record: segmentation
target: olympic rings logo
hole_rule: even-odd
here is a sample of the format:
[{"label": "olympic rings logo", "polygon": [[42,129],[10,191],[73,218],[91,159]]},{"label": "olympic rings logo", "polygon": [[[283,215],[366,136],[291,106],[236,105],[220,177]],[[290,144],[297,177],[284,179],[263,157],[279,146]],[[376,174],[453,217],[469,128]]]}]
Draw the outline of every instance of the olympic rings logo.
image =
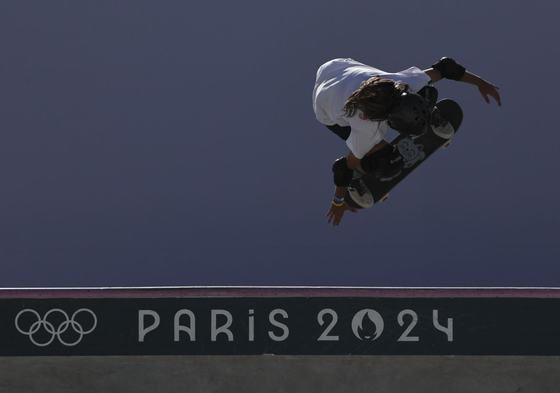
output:
[{"label": "olympic rings logo", "polygon": [[[60,309],[53,309],[49,311],[41,318],[39,313],[31,309],[25,309],[19,312],[15,319],[15,325],[18,331],[23,334],[29,336],[31,342],[37,346],[42,347],[49,346],[57,337],[61,344],[68,346],[74,346],[81,342],[83,336],[92,332],[97,327],[97,317],[90,309],[82,308],[73,313],[71,319],[66,312]],[[84,330],[81,324],[75,320],[76,316],[81,313],[89,313],[93,318],[93,326],[88,330]],[[37,319],[27,330],[23,330],[20,326],[19,321],[20,316],[25,313],[31,313],[35,315]],[[52,336],[47,342],[43,343],[37,342],[34,336],[42,327]],[[80,336],[73,342],[65,342],[61,335],[70,328],[71,328]],[[63,314],[61,315],[66,319],[55,329],[54,324],[47,320],[50,315],[55,313]]]}]

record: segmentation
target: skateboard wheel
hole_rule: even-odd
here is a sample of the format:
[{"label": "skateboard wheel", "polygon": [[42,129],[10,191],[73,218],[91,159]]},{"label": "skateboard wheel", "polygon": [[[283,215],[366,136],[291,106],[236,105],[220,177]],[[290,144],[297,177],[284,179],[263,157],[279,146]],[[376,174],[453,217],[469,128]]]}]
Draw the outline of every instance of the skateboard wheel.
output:
[{"label": "skateboard wheel", "polygon": [[451,142],[451,140],[448,140],[443,146],[442,144],[442,148],[446,149],[447,148],[450,146]]},{"label": "skateboard wheel", "polygon": [[381,198],[380,201],[382,203],[387,201],[389,197],[389,194],[387,194]]}]

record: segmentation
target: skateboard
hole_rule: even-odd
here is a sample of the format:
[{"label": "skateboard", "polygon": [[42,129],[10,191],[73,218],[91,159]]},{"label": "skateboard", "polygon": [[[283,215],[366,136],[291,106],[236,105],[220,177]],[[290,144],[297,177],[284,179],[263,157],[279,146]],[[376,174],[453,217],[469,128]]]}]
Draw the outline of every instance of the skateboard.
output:
[{"label": "skateboard", "polygon": [[[416,138],[412,138],[402,135],[397,136],[390,144],[397,146],[405,161],[404,169],[398,175],[390,179],[381,179],[372,175],[366,174],[361,177],[373,195],[374,205],[380,202],[385,202],[389,196],[389,192],[408,176],[423,162],[434,153],[441,148],[447,148],[451,143],[451,139],[459,129],[463,118],[463,113],[461,107],[454,101],[450,99],[444,99],[437,102],[432,112],[432,124],[430,129],[424,134]],[[347,191],[344,201],[351,207],[358,209],[364,209],[356,204]]]}]

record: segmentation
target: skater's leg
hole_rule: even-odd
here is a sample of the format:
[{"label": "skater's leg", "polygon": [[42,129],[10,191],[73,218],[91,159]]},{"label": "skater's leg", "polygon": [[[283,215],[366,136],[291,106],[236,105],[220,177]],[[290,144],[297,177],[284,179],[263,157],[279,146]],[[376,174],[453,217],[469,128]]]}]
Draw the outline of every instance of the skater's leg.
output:
[{"label": "skater's leg", "polygon": [[[388,143],[386,140],[382,140],[382,141],[375,145],[366,155],[372,154],[373,153],[379,150],[388,145]],[[362,174],[365,174],[366,172],[359,163],[356,169]]]}]

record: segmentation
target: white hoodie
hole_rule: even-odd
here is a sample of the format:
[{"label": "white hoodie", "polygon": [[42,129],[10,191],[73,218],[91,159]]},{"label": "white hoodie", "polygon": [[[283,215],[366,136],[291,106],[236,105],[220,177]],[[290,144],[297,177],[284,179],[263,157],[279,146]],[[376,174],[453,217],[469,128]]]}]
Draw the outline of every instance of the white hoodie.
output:
[{"label": "white hoodie", "polygon": [[362,111],[358,111],[355,116],[351,117],[344,116],[343,107],[349,96],[354,92],[359,89],[362,83],[375,76],[380,76],[394,81],[408,84],[410,92],[416,93],[430,82],[430,77],[416,66],[396,73],[389,73],[364,64],[349,58],[338,58],[324,64],[318,69],[315,86],[313,92],[313,106],[317,120],[326,125],[351,126],[350,136],[346,142],[351,151],[357,158],[361,158],[382,140],[387,130],[387,121],[372,121],[367,118]]}]

